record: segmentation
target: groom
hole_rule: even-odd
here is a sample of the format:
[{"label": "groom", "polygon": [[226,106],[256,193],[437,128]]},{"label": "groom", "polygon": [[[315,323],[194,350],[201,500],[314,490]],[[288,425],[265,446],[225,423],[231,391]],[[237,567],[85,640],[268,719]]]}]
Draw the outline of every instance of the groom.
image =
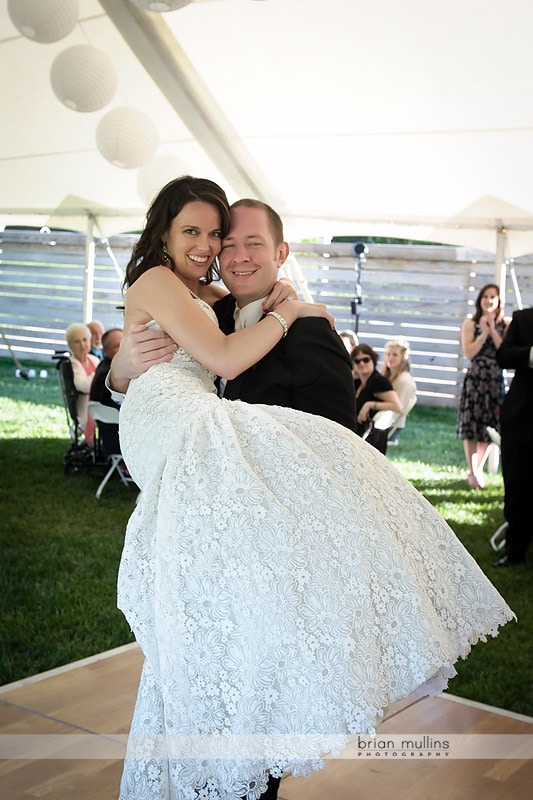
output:
[{"label": "groom", "polygon": [[[283,339],[258,363],[221,388],[226,399],[239,399],[245,402],[284,406],[325,417],[355,431],[355,396],[350,360],[343,342],[324,318],[307,318],[297,320]],[[282,219],[270,206],[258,200],[242,199],[231,206],[231,227],[223,243],[219,258],[221,278],[231,293],[214,303],[214,308],[221,330],[226,334],[259,321],[263,315],[263,302],[279,277],[279,271],[289,254],[289,245],[284,241]],[[111,388],[124,392],[131,378],[144,372],[152,365],[169,360],[177,347],[165,333],[148,330],[124,335],[119,352],[113,359],[110,377]]]}]

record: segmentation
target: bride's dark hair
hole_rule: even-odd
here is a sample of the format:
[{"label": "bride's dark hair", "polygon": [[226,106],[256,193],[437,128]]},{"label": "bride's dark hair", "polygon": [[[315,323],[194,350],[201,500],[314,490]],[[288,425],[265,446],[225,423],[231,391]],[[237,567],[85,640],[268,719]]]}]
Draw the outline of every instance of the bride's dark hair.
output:
[{"label": "bride's dark hair", "polygon": [[[163,187],[151,204],[147,213],[145,227],[134,249],[126,268],[124,286],[130,286],[148,269],[169,262],[173,266],[171,257],[163,251],[163,237],[174,219],[189,202],[203,202],[214,206],[220,214],[222,239],[227,235],[230,224],[229,204],[224,190],[215,183],[209,180],[185,175],[172,180]],[[219,277],[218,266],[216,260],[203,278],[202,283],[208,284]]]}]

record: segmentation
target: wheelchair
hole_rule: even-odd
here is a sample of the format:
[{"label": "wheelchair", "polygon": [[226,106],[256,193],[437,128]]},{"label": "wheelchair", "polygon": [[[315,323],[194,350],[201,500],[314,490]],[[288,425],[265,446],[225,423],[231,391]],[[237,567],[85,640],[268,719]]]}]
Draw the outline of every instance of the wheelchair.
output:
[{"label": "wheelchair", "polygon": [[69,475],[89,472],[97,460],[95,450],[86,443],[80,426],[77,411],[77,399],[79,394],[75,387],[72,365],[68,351],[56,351],[51,360],[56,361],[58,380],[65,410],[70,440],[70,445],[63,459],[63,465],[64,473]]}]

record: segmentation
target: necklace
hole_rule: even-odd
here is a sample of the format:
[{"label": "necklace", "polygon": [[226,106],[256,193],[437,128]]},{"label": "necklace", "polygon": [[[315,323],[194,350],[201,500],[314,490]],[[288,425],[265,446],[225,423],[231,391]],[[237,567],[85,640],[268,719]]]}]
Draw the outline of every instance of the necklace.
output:
[{"label": "necklace", "polygon": [[188,290],[193,299],[200,299],[198,295],[193,292],[188,286],[187,288]]}]

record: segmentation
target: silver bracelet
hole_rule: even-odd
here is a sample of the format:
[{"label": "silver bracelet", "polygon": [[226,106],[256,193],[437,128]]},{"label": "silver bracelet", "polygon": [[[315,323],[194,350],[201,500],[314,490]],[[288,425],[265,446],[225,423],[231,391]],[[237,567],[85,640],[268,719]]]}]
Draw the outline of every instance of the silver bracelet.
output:
[{"label": "silver bracelet", "polygon": [[274,311],[271,311],[266,314],[266,316],[273,316],[281,325],[283,329],[283,334],[282,338],[286,338],[288,331],[288,325],[285,319],[278,313]]}]

